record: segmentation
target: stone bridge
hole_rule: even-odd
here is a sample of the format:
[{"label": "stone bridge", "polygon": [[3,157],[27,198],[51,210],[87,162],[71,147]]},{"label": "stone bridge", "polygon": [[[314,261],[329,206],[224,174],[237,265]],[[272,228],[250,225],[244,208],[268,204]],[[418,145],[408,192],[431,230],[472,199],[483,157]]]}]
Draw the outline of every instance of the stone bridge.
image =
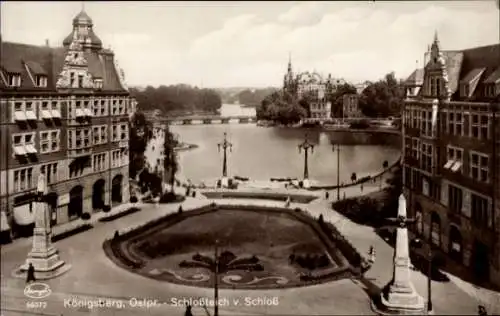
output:
[{"label": "stone bridge", "polygon": [[163,123],[167,123],[173,125],[181,125],[204,124],[232,124],[256,123],[256,116],[220,116],[215,115],[211,116],[194,116],[174,117],[160,118],[156,121]]}]

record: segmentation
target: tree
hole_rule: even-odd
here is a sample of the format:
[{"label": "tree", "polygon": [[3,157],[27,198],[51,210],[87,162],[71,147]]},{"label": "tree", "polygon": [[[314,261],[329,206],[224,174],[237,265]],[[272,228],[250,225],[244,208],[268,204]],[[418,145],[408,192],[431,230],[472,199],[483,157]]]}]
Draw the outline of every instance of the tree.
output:
[{"label": "tree", "polygon": [[138,171],[144,168],[144,154],[147,144],[151,138],[152,127],[151,123],[147,121],[143,113],[141,112],[137,112],[130,118],[129,141],[129,176],[134,179]]},{"label": "tree", "polygon": [[346,83],[345,83],[341,85],[337,87],[337,88],[334,92],[330,94],[328,98],[331,103],[332,115],[332,117],[343,117],[343,96],[347,94],[357,94],[357,90],[353,85]]},{"label": "tree", "polygon": [[385,78],[369,85],[364,89],[360,97],[359,104],[360,108],[364,115],[371,117],[379,117],[398,116],[403,102],[404,94],[404,90],[403,83],[397,81],[393,73],[388,73]]},{"label": "tree", "polygon": [[215,90],[209,89],[201,89],[184,84],[176,84],[178,85],[165,86],[163,85],[156,88],[149,86],[142,90],[131,88],[130,91],[131,95],[137,100],[139,109],[146,110],[160,109],[165,113],[172,113],[176,111],[200,111],[213,112],[221,107],[222,103],[220,95]]},{"label": "tree", "polygon": [[176,147],[178,143],[174,136],[172,132],[167,128],[165,131],[164,145],[163,147],[164,157],[163,164],[165,175],[168,173],[168,181],[171,186],[171,192],[174,193],[175,175],[178,171],[179,167],[177,159],[177,155],[175,151],[175,147]]},{"label": "tree", "polygon": [[286,92],[274,92],[263,100],[260,105],[256,110],[258,119],[275,121],[281,124],[287,124],[296,123],[307,116],[307,111],[304,107],[300,105],[298,100],[293,95]]}]

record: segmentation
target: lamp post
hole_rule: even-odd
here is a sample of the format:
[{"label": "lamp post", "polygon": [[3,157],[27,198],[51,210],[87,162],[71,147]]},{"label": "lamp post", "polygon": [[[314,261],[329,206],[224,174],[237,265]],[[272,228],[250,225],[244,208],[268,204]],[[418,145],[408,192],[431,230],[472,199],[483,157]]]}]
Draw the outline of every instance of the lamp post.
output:
[{"label": "lamp post", "polygon": [[[429,316],[429,313],[433,311],[432,302],[432,288],[431,284],[432,278],[432,263],[433,255],[431,247],[431,241],[432,235],[430,234],[429,242],[428,259],[428,268],[427,289],[427,295],[428,293],[427,301],[428,299],[427,306],[427,313]],[[431,231],[432,233],[432,228]]]},{"label": "lamp post", "polygon": [[218,316],[218,278],[219,270],[218,245],[219,241],[217,240],[215,241],[214,256],[215,265],[214,268],[214,316]]},{"label": "lamp post", "polygon": [[308,179],[308,159],[309,149],[313,154],[314,146],[314,145],[309,142],[307,137],[307,133],[306,132],[304,142],[298,145],[299,152],[300,154],[303,149],[304,153],[304,180],[307,179]]},{"label": "lamp post", "polygon": [[337,147],[337,151],[336,149],[337,155],[337,201],[341,200],[340,199],[340,144],[334,144],[332,150],[335,151],[335,147]]},{"label": "lamp post", "polygon": [[232,153],[232,143],[230,143],[227,139],[227,134],[228,133],[224,132],[224,138],[222,142],[217,144],[219,152],[220,152],[222,147],[223,151],[223,158],[222,175],[223,177],[227,177],[227,149],[229,149]]}]

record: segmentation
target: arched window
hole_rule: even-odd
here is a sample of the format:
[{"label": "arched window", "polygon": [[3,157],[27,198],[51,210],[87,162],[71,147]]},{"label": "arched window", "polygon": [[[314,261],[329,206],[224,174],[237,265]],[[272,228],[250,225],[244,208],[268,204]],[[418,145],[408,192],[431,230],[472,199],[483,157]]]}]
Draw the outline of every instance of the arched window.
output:
[{"label": "arched window", "polygon": [[439,216],[436,212],[432,212],[431,219],[431,241],[434,246],[440,247],[441,243],[441,224]]},{"label": "arched window", "polygon": [[417,201],[415,209],[416,227],[418,235],[422,235],[423,233],[423,214],[421,205]]}]

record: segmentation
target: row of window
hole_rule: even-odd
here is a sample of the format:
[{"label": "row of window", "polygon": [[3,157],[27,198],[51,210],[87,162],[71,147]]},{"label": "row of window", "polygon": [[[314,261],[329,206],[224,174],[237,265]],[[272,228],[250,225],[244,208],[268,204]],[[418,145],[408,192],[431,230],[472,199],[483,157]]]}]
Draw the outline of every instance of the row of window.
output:
[{"label": "row of window", "polygon": [[[408,138],[407,136],[405,147],[405,155],[418,159],[420,169],[429,172],[433,172],[434,162],[437,157],[435,157],[434,147],[432,144],[423,142],[417,138]],[[471,150],[469,152],[468,167],[469,177],[477,182],[488,183],[490,182],[490,175],[489,164],[490,162],[489,155]],[[448,145],[447,147],[446,162],[443,166],[444,169],[464,174],[464,157],[463,153],[464,149]]]},{"label": "row of window", "polygon": [[[488,199],[473,193],[470,193],[470,216],[471,220],[477,227],[482,228],[491,228],[492,224],[492,213],[491,204]],[[464,194],[463,189],[449,184],[448,189],[448,207],[451,212],[459,214],[463,214],[462,210],[464,206]]]},{"label": "row of window", "polygon": [[[449,211],[456,214],[460,214],[469,213],[462,211],[464,207],[470,207],[470,219],[475,226],[479,228],[491,228],[493,216],[491,204],[489,199],[474,193],[470,192],[470,205],[465,205],[464,194],[465,194],[464,189],[452,185],[448,185],[447,199],[447,203]],[[438,202],[440,199],[440,195],[436,197],[436,194],[429,194],[433,192],[425,192],[425,195],[430,196]],[[436,190],[441,190],[441,187],[436,186]]]},{"label": "row of window", "polygon": [[[34,176],[34,171],[35,167],[30,167],[19,169],[13,171],[13,191],[17,193],[22,191],[31,190],[36,187],[36,182]],[[57,162],[40,165],[40,174],[44,174],[48,184],[52,184],[62,180],[59,174],[60,168],[60,164]],[[108,169],[107,157],[107,153],[100,153],[92,155],[92,169],[94,173]],[[113,150],[112,155],[111,168],[120,167],[127,164],[128,158],[128,154],[123,150]],[[82,175],[84,169],[74,166],[70,166],[68,169],[70,178],[73,178]]]},{"label": "row of window", "polygon": [[[449,135],[469,137],[481,140],[486,140],[491,138],[491,128],[492,116],[487,113],[475,113],[444,110],[441,114],[440,118],[441,124],[441,130]],[[419,129],[423,136],[431,137],[436,136],[433,134],[432,119],[432,110],[409,108],[411,109],[406,110],[404,116],[404,123],[406,127],[415,128]]]},{"label": "row of window", "polygon": [[[8,73],[6,76],[6,85],[10,87],[20,87],[22,82],[20,74],[16,73]],[[37,87],[43,87],[41,88],[47,87],[48,79],[47,81],[47,76],[43,75],[35,75],[33,78],[33,84]]]},{"label": "row of window", "polygon": [[[41,119],[61,118],[61,108],[69,104],[68,117],[71,118],[76,118],[77,114],[77,110],[88,111],[94,116],[108,116],[108,112],[112,115],[124,115],[134,111],[135,102],[126,98],[112,99],[78,100],[70,101],[63,100],[41,101],[36,100],[30,101],[15,101],[11,102],[12,106],[12,122],[24,119],[14,113],[23,113],[27,118],[23,120],[32,119],[36,120]],[[38,111],[39,116],[36,115]]]},{"label": "row of window", "polygon": [[[68,149],[79,149],[89,147],[92,145],[98,145],[108,143],[108,134],[107,125],[98,125],[91,128],[69,129],[68,132]],[[17,133],[12,135],[12,141],[15,155],[24,155],[28,153],[37,153],[35,146],[35,138],[36,132],[30,132],[28,133]],[[39,131],[39,139],[40,153],[43,154],[57,152],[60,150],[60,130]],[[123,123],[112,126],[112,142],[128,140],[128,123]],[[90,134],[93,134],[93,142],[91,142]]]}]

